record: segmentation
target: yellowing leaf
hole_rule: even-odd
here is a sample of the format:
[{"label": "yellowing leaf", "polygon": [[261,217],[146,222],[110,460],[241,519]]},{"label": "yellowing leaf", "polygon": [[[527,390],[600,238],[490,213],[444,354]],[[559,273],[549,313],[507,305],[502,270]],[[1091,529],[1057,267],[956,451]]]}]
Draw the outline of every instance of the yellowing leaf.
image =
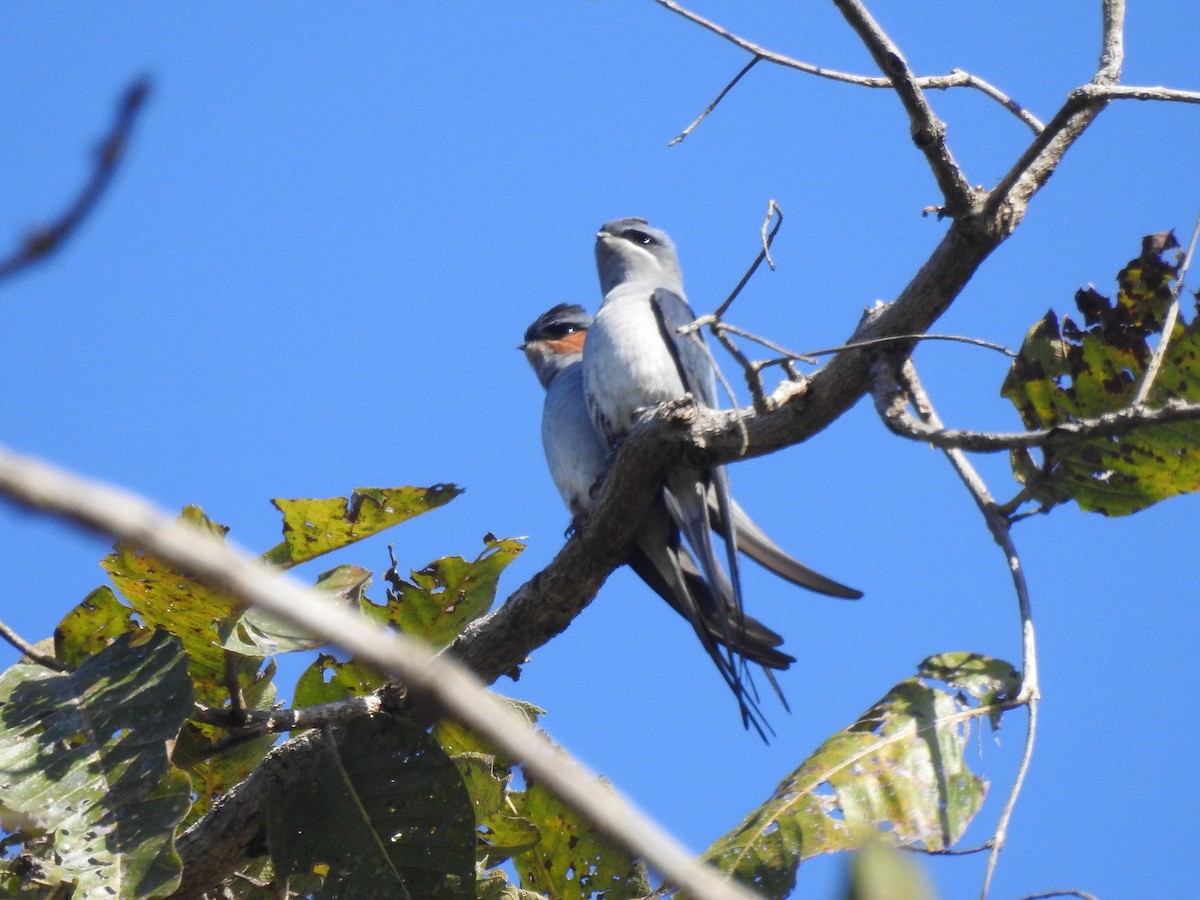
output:
[{"label": "yellowing leaf", "polygon": [[[1152,354],[1151,338],[1161,339],[1162,322],[1178,272],[1178,254],[1166,255],[1178,247],[1171,233],[1145,237],[1142,253],[1118,274],[1119,291],[1112,301],[1090,288],[1076,293],[1076,303],[1084,318],[1085,329],[1050,312],[1031,329],[1003,385],[1002,394],[1016,405],[1027,428],[1048,428],[1127,408],[1136,396]],[[1200,422],[1157,425],[1119,436],[1074,440],[1067,437],[1043,447],[1040,460],[1025,451],[1013,453],[1013,473],[1042,505],[1051,506],[1073,498],[1083,510],[1118,516],[1134,512],[1168,497],[1200,489]],[[1200,401],[1200,332],[1195,316],[1189,325],[1179,319],[1172,332],[1163,364],[1148,395],[1148,407],[1155,408],[1172,398]]]},{"label": "yellowing leaf", "polygon": [[437,484],[430,487],[362,488],[354,490],[350,498],[306,499],[276,499],[271,502],[283,513],[284,542],[264,554],[265,561],[283,567],[290,567],[351,544],[418,515],[446,504],[463,491],[452,484]]}]

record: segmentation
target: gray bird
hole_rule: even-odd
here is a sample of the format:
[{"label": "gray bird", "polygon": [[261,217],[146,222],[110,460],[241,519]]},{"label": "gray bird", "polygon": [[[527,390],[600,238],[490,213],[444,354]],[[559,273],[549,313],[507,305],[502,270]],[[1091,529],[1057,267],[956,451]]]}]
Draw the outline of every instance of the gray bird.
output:
[{"label": "gray bird", "polygon": [[[687,303],[676,249],[667,234],[639,218],[624,218],[607,223],[597,232],[595,250],[603,302],[589,330],[583,362],[584,391],[591,419],[609,447],[615,447],[644,410],[689,395],[702,406],[717,407],[715,366],[699,333],[679,334],[678,329],[696,319]],[[668,473],[663,497],[672,520],[680,527],[698,560],[716,606],[704,612],[705,622],[721,621],[722,642],[728,650],[736,647],[745,620],[736,552],[743,550],[794,583],[831,596],[858,598],[862,593],[821,576],[781,553],[732,501],[725,467],[697,468],[679,464]],[[724,539],[729,576],[718,561],[709,530],[717,529]],[[740,665],[731,657],[729,666],[740,679]]]},{"label": "gray bird", "polygon": [[[591,491],[607,470],[611,453],[595,430],[586,406],[583,384],[582,353],[591,318],[581,307],[560,304],[538,318],[526,332],[522,348],[546,391],[542,423],[543,445],[552,477],[573,517],[587,513],[595,503]],[[762,732],[764,723],[754,700],[743,692],[739,674],[729,657],[721,654],[718,645],[769,670],[786,668],[795,659],[778,650],[782,637],[747,615],[736,632],[727,626],[728,611],[703,579],[692,558],[680,544],[679,530],[670,517],[665,491],[656,498],[644,517],[628,561],[637,574],[692,625],[700,640],[738,700],[744,719]],[[857,594],[809,570],[777,547],[733,504],[735,522],[750,536],[740,548],[756,560],[792,581],[807,586],[813,583],[836,588],[839,596]]]}]

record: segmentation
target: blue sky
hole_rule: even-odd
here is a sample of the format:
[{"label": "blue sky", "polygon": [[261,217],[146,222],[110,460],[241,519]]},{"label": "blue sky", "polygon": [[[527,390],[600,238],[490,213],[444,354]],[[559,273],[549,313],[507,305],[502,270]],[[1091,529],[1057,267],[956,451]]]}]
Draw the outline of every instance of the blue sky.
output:
[{"label": "blue sky", "polygon": [[[864,306],[898,293],[946,227],[919,212],[940,199],[894,97],[760,65],[682,145],[666,146],[746,61],[741,52],[645,0],[564,0],[511,7],[496,3],[316,5],[22,5],[3,8],[0,218],[6,245],[62,207],[79,185],[117,97],[134,75],[150,74],[156,87],[114,186],[80,235],[52,262],[4,285],[0,304],[1,440],[13,448],[140,491],[168,509],[197,502],[255,551],[279,540],[271,496],[340,496],[355,486],[457,482],[468,492],[447,507],[333,559],[385,570],[387,542],[414,569],[441,555],[479,553],[482,535],[527,536],[529,547],[501,582],[508,593],[553,557],[568,519],[546,475],[539,444],[540,388],[515,346],[533,317],[559,301],[597,305],[591,235],[603,220],[641,214],[675,237],[696,311],[713,310],[752,260],[768,199],[785,209],[775,273],[761,272],[732,309],[731,321],[799,350],[834,345],[850,333]],[[520,682],[496,687],[547,707],[546,730],[698,851],[734,825],[815,747],[935,652],[968,649],[1019,661],[1018,620],[1003,560],[940,454],[889,435],[863,403],[806,445],[732,467],[735,494],[779,543],[816,568],[867,593],[857,604],[821,599],[748,570],[749,610],[781,632],[798,663],[780,679],[794,712],[766,707],[779,737],[768,747],[740,729],[735,706],[686,625],[628,572],[618,572],[564,636],[535,653]],[[1184,895],[1190,886],[1195,783],[1187,770],[1200,730],[1184,704],[1196,677],[1196,498],[1183,497],[1122,521],[1083,516],[1068,508],[1023,523],[1015,533],[1032,586],[1045,696],[1038,747],[995,882],[995,898],[1073,886],[1107,898]],[[1015,346],[1049,306],[1067,312],[1075,289],[1092,281],[1103,294],[1147,232],[1190,229],[1200,207],[1200,108],[1123,102],[1110,108],[1070,153],[1015,236],[987,262],[937,328]],[[921,74],[963,67],[997,84],[1044,119],[1093,71],[1099,40],[1099,2],[911,5],[890,0],[871,7]],[[35,640],[101,580],[106,542],[0,507],[0,618]],[[748,11],[711,3],[697,9],[770,48],[822,65],[874,74],[867,55],[830,5],[763,2]],[[916,360],[944,420],[959,427],[1018,428],[1018,418],[998,393],[1004,358],[971,347],[936,344]],[[1125,82],[1196,88],[1198,11],[1132,5]],[[931,95],[972,183],[994,184],[1031,135],[979,93]],[[994,789],[966,843],[985,840],[1016,768],[1025,718],[1018,712],[970,753]],[[978,891],[984,858],[934,860],[929,867],[945,898]],[[843,862],[824,858],[802,868],[800,894],[831,897]],[[1004,458],[979,461],[997,496],[1014,492]]]}]

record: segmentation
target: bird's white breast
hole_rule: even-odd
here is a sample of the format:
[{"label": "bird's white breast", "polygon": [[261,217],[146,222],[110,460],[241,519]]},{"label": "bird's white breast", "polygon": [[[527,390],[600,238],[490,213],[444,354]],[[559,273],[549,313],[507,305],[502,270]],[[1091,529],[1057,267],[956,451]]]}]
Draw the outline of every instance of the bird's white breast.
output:
[{"label": "bird's white breast", "polygon": [[584,385],[592,418],[598,429],[611,440],[618,438],[632,426],[640,410],[681,396],[685,393],[674,358],[664,341],[650,301],[654,289],[642,285],[624,284],[613,289],[606,298],[589,330],[584,350]]}]

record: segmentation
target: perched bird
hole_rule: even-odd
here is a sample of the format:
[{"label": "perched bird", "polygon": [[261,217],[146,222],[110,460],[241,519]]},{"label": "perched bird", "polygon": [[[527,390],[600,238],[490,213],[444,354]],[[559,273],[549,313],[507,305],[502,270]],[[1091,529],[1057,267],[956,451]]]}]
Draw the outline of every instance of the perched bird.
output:
[{"label": "perched bird", "polygon": [[[526,331],[522,349],[546,391],[542,424],[543,445],[552,477],[573,517],[588,513],[594,504],[592,490],[607,471],[611,451],[593,427],[584,396],[582,360],[583,348],[592,317],[579,306],[560,304],[539,317]],[[680,540],[679,529],[671,519],[664,494],[658,495],[647,512],[630,551],[629,564],[642,579],[690,623],[740,703],[744,718],[762,731],[761,718],[753,699],[745,695],[731,659],[721,654],[718,644],[725,644],[732,653],[770,669],[785,669],[795,659],[778,650],[782,637],[747,615],[735,633],[727,627],[724,605],[714,595]],[[811,571],[776,547],[734,503],[734,520],[750,536],[741,548],[750,556],[795,583],[828,585],[851,596],[856,593]]]},{"label": "perched bird", "polygon": [[[678,329],[696,319],[686,301],[676,249],[667,234],[639,218],[624,218],[607,223],[597,232],[595,250],[603,302],[589,329],[582,367],[586,403],[593,423],[609,449],[616,446],[643,410],[690,395],[697,403],[716,408],[716,367],[699,333],[678,334]],[[822,593],[845,598],[860,598],[861,593],[817,574],[779,551],[733,502],[724,466],[697,468],[682,463],[668,473],[662,497],[673,522],[681,529],[696,556],[711,593],[697,600],[714,604],[702,612],[705,622],[720,623],[722,645],[735,654],[745,621],[736,553],[741,549],[792,582]],[[710,533],[713,528],[723,536],[729,575],[718,560]],[[734,692],[741,694],[740,665],[731,657],[728,664],[735,677]]]}]

